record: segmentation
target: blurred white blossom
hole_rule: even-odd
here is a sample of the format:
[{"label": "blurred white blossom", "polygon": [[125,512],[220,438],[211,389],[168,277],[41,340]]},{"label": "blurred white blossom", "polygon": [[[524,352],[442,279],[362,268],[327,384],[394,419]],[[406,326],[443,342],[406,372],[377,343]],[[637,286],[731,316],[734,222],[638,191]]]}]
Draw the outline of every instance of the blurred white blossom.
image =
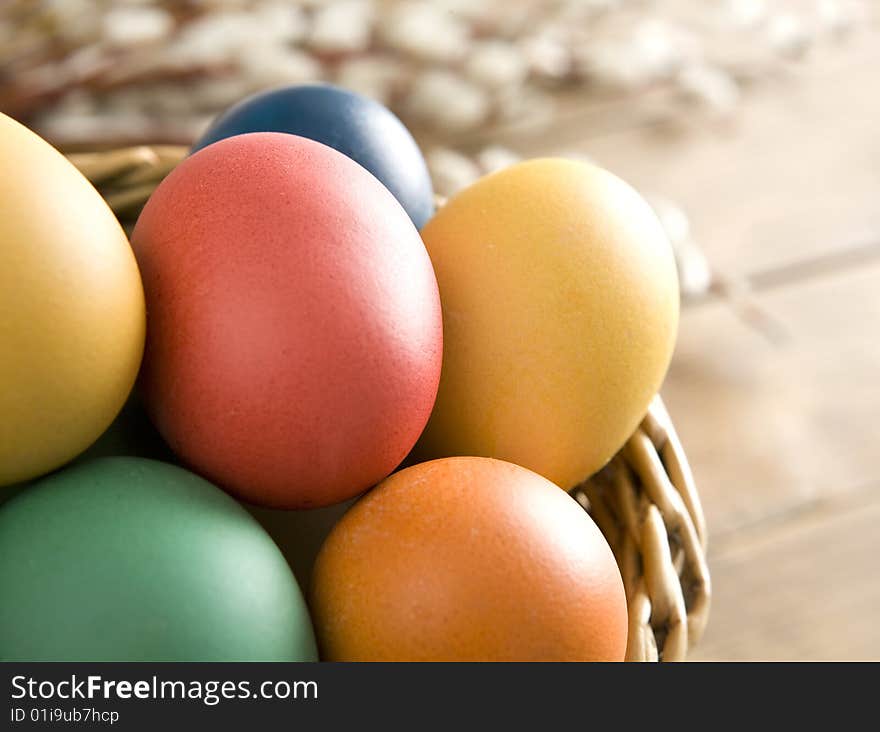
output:
[{"label": "blurred white blossom", "polygon": [[447,71],[432,71],[424,73],[416,78],[408,95],[406,111],[417,119],[432,122],[438,126],[453,130],[462,130],[472,128],[486,121],[490,111],[489,98],[485,91],[462,77]]},{"label": "blurred white blossom", "polygon": [[174,27],[174,21],[169,12],[160,7],[140,6],[126,6],[112,7],[103,17],[103,38],[109,42],[123,46],[131,44],[159,41],[168,36]]},{"label": "blurred white blossom", "polygon": [[308,46],[315,50],[327,52],[357,52],[366,49],[370,41],[374,19],[374,9],[371,0],[342,0],[320,6],[314,14],[312,28],[308,38]]},{"label": "blurred white blossom", "polygon": [[731,114],[735,109],[739,101],[740,95],[739,87],[730,74],[716,67],[705,65],[695,65],[684,68],[678,76],[677,81],[682,93],[689,99],[703,105],[714,113],[722,116]]},{"label": "blurred white blossom", "polygon": [[[688,114],[705,113],[706,118],[733,116],[744,99],[744,86],[798,61],[823,42],[838,41],[879,17],[875,0],[479,0],[90,0],[1,0],[0,5],[0,106],[35,124],[56,115],[72,114],[87,98],[93,114],[142,116],[126,137],[144,132],[192,129],[243,94],[280,84],[322,80],[342,84],[388,104],[409,123],[441,135],[454,135],[492,123],[542,125],[553,121],[557,92],[577,92],[583,99],[633,96],[649,90],[665,94],[664,119],[674,119],[675,104],[683,102]],[[54,129],[92,131],[92,125],[59,123]]]},{"label": "blurred white blossom", "polygon": [[675,258],[678,272],[680,289],[683,297],[696,297],[704,295],[710,290],[713,278],[710,266],[702,250],[692,238],[690,222],[686,214],[677,204],[662,196],[649,193],[646,198],[654,210],[671,244]]},{"label": "blurred white blossom", "polygon": [[454,61],[464,57],[470,41],[469,29],[461,17],[428,2],[411,0],[392,4],[391,8],[381,24],[382,35],[386,43],[392,48],[426,60],[444,62]]},{"label": "blurred white blossom", "polygon": [[528,63],[526,58],[513,44],[502,41],[483,41],[474,46],[466,65],[466,71],[469,78],[481,85],[491,89],[510,87],[520,87],[524,82],[528,73]]},{"label": "blurred white blossom", "polygon": [[477,163],[465,155],[449,148],[439,147],[431,150],[426,154],[426,159],[436,192],[441,196],[450,197],[475,181],[481,176],[481,171]]}]

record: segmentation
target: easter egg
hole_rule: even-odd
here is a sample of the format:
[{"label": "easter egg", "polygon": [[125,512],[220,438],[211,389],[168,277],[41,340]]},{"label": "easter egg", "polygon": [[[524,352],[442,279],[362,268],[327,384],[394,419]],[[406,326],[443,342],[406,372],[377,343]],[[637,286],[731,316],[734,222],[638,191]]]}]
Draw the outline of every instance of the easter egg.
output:
[{"label": "easter egg", "polygon": [[317,559],[311,593],[311,605],[322,658],[332,661],[622,661],[626,652],[627,612],[622,580],[611,549],[591,518],[571,497],[543,477],[516,465],[488,458],[455,457],[418,464],[394,474],[357,502],[332,530]]},{"label": "easter egg", "polygon": [[34,133],[0,113],[0,155],[4,172],[0,179],[0,411],[0,488],[42,475],[70,461],[93,443],[109,426],[125,402],[135,380],[143,352],[145,320],[143,292],[136,263],[122,227],[96,190],[63,156]]},{"label": "easter egg", "polygon": [[262,528],[232,498],[199,477],[171,465],[138,458],[104,458],[64,469],[34,484],[0,508],[0,582],[5,600],[0,604],[0,661],[315,661],[314,637],[302,594],[280,552]]},{"label": "easter egg", "polygon": [[362,165],[384,184],[402,205],[416,226],[420,228],[431,215],[434,209],[432,184],[425,161],[411,134],[396,116],[383,105],[367,97],[328,84],[310,84],[285,87],[262,92],[249,97],[232,107],[218,118],[195,144],[192,150],[198,150],[214,142],[235,135],[253,132],[280,132],[294,134],[318,141],[335,149]]},{"label": "easter egg", "polygon": [[562,159],[540,159],[517,164],[482,179],[450,200],[421,231],[434,265],[443,309],[445,349],[442,376],[435,407],[415,454],[421,459],[458,455],[478,455],[508,460],[535,471],[568,490],[603,466],[624,443],[643,417],[668,368],[677,332],[679,301],[675,259],[661,226],[648,204],[625,182],[596,166]]},{"label": "easter egg", "polygon": [[146,408],[166,442],[190,467],[247,501],[279,508],[305,508],[331,504],[352,497],[380,481],[406,456],[424,427],[435,398],[442,355],[442,322],[436,282],[429,258],[416,229],[392,195],[367,171],[337,151],[302,137],[276,133],[255,133],[222,140],[189,157],[157,188],[137,222],[132,241],[142,271],[149,317],[142,385]]}]

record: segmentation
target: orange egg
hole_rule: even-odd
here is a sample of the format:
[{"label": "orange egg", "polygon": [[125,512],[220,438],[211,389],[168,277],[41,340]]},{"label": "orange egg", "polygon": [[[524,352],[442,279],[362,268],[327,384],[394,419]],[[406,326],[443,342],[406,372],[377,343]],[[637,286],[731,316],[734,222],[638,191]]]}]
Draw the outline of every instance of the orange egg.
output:
[{"label": "orange egg", "polygon": [[624,659],[627,636],[626,600],[619,570],[607,542],[587,513],[569,496],[551,482],[522,467],[490,458],[453,457],[416,465],[392,475],[353,506],[331,532],[318,557],[312,582],[312,612],[325,661],[620,661]]}]

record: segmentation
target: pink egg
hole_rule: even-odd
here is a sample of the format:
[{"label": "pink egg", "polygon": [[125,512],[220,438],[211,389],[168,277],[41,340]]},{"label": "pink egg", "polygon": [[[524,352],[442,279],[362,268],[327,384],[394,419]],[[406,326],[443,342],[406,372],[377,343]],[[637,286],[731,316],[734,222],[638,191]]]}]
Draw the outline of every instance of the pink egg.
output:
[{"label": "pink egg", "polygon": [[142,382],[146,405],[160,433],[189,466],[246,500],[267,506],[297,508],[332,504],[358,494],[384,478],[406,456],[425,426],[436,396],[442,356],[442,326],[437,285],[429,257],[412,222],[391,193],[360,165],[325,145],[286,133],[256,133],[224,139],[189,157],[157,188],[141,215],[131,239],[144,281],[148,315],[147,342]]}]

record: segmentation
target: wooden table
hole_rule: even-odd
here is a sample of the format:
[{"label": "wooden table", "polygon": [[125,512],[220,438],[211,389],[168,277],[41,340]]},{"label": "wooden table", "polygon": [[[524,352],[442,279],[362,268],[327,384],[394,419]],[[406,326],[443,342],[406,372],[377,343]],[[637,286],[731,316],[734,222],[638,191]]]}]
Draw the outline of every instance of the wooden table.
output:
[{"label": "wooden table", "polygon": [[645,191],[661,193],[680,203],[691,216],[694,233],[721,279],[749,287],[745,300],[710,299],[685,309],[675,359],[663,391],[692,463],[709,519],[715,600],[707,633],[693,659],[880,659],[880,301],[880,33],[867,29],[840,47],[824,48],[790,73],[766,80],[747,92],[742,111],[735,121],[721,125],[696,117],[674,126],[662,120],[650,95],[637,105],[565,103],[553,133],[524,126],[489,131],[462,144],[476,148],[492,139],[530,156],[578,149]]}]

